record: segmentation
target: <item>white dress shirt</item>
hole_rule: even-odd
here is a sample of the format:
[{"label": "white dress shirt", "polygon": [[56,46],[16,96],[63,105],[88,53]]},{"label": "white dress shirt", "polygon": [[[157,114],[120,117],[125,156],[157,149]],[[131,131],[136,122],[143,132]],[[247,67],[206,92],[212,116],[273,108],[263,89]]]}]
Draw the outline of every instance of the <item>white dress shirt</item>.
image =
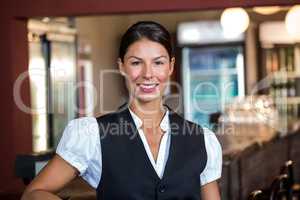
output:
[{"label": "white dress shirt", "polygon": [[[80,176],[90,184],[93,188],[97,188],[101,178],[102,168],[102,160],[101,147],[98,123],[94,117],[83,117],[81,118],[75,119],[69,122],[64,131],[56,150],[56,153],[80,172]],[[142,120],[130,109],[129,109],[145,149],[153,167],[160,178],[163,176],[166,163],[169,154],[170,142],[171,139],[170,134],[169,111],[166,112],[160,124],[160,127],[164,133],[162,137],[156,162],[154,159],[142,128]],[[222,149],[214,133],[208,129],[204,127],[204,136],[207,155],[207,162],[204,171],[200,174],[199,174],[201,185],[204,185],[220,178],[221,177],[222,163]]]}]

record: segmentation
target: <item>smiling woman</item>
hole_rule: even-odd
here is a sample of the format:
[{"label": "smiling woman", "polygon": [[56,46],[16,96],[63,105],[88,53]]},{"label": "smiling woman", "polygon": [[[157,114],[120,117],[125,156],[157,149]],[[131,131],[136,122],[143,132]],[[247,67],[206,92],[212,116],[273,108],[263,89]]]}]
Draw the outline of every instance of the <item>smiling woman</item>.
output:
[{"label": "smiling woman", "polygon": [[202,127],[183,118],[163,103],[163,94],[174,67],[175,60],[169,32],[160,24],[150,21],[143,21],[132,25],[122,37],[119,54],[118,63],[121,74],[126,77],[126,83],[130,96],[130,100],[115,112],[98,117],[88,117],[71,120],[65,130],[56,151],[56,155],[30,184],[25,191],[22,200],[37,199],[60,199],[54,194],[78,175],[88,182],[97,192],[97,199],[106,200],[128,199],[132,200],[175,199],[182,200],[186,199],[219,200],[220,198],[217,181],[221,177],[222,155],[220,144],[214,134],[209,130]]},{"label": "smiling woman", "polygon": [[129,47],[127,52],[123,59],[124,61],[120,58],[119,59],[119,67],[121,72],[126,75],[131,94],[135,95],[135,97],[145,101],[149,101],[153,98],[161,96],[163,91],[164,91],[169,77],[173,71],[175,59],[174,58],[170,59],[169,54],[163,46],[158,43],[145,38],[138,41],[134,43]]},{"label": "smiling woman", "polygon": [[165,28],[155,23],[140,22],[129,28],[122,38],[119,53],[119,57],[118,62],[120,71],[124,75],[126,75],[127,85],[129,89],[129,93],[135,95],[136,98],[143,99],[145,100],[161,96],[163,91],[164,91],[169,77],[173,72],[175,60],[173,50],[171,43],[171,39],[170,35]]}]

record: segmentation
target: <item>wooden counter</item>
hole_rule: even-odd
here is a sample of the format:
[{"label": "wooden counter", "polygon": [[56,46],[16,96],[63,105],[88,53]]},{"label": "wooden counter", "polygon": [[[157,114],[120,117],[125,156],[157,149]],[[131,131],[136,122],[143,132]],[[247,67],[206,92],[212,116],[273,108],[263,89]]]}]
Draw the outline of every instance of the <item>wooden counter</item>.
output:
[{"label": "wooden counter", "polygon": [[300,131],[297,131],[289,134],[283,138],[277,137],[268,142],[259,145],[256,143],[239,152],[229,155],[224,155],[223,160],[223,166],[222,177],[220,181],[220,186],[222,194],[222,200],[246,200],[249,193],[254,190],[268,188],[276,176],[279,175],[280,169],[288,159],[294,160],[294,173],[296,182],[300,182]]}]

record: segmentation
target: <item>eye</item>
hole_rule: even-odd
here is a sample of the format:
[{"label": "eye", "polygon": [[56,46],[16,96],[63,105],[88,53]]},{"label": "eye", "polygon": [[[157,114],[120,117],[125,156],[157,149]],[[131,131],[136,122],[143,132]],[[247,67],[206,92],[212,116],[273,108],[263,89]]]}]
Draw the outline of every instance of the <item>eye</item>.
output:
[{"label": "eye", "polygon": [[138,61],[134,61],[130,63],[132,64],[130,65],[136,66],[140,64],[142,62]]},{"label": "eye", "polygon": [[162,65],[165,64],[161,61],[155,61],[155,64],[158,65]]}]

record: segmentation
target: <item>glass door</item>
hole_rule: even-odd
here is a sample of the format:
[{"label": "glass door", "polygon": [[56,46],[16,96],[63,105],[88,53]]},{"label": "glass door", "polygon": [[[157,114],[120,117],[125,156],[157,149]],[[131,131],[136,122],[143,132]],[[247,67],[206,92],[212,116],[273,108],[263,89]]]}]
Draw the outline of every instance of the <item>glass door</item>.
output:
[{"label": "glass door", "polygon": [[245,92],[244,79],[244,54],[242,45],[235,45],[231,46],[227,45],[219,45],[217,46],[209,46],[187,47],[183,48],[182,55],[183,53],[183,64],[182,62],[183,70],[182,77],[184,89],[184,111],[185,115],[188,119],[204,126],[209,127],[209,115],[223,110],[226,104],[230,102],[235,96],[244,96]]},{"label": "glass door", "polygon": [[48,35],[44,40],[43,44],[45,49],[44,53],[47,61],[47,65],[49,69],[48,80],[48,118],[49,130],[51,133],[49,142],[51,147],[56,147],[64,129],[69,121],[73,119],[77,116],[77,102],[76,79],[76,53],[75,36],[51,35],[51,37]]}]

